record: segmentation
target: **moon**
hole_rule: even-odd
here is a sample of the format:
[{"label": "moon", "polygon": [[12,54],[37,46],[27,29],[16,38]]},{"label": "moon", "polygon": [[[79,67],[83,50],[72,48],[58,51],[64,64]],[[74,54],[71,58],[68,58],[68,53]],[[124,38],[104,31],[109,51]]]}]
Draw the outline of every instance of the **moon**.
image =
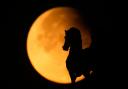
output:
[{"label": "moon", "polygon": [[[91,42],[91,36],[89,30],[85,24],[83,22],[81,17],[79,13],[76,9],[69,7],[55,7],[44,12],[39,16],[37,18],[33,23],[30,28],[28,33],[26,45],[27,52],[30,62],[35,70],[43,77],[49,81],[61,84],[70,84],[71,82],[70,76],[66,67],[66,60],[69,53],[69,51],[64,51],[62,48],[62,47],[64,43],[65,30],[67,30],[71,27],[75,27],[79,29],[81,33],[82,37],[82,48],[87,48],[90,46]],[[78,82],[84,79],[85,78],[82,74],[80,77],[77,77],[76,82]]]}]

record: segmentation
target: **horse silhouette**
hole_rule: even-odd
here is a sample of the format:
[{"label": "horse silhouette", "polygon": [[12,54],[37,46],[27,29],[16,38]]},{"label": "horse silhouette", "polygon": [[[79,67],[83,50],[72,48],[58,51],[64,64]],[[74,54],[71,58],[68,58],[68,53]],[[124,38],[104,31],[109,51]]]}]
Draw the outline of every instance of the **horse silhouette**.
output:
[{"label": "horse silhouette", "polygon": [[93,52],[91,47],[89,48],[82,49],[82,43],[81,34],[79,30],[73,27],[72,26],[69,30],[65,30],[65,41],[63,46],[63,50],[68,51],[69,49],[69,54],[66,61],[66,66],[70,75],[71,80],[72,84],[74,84],[77,77],[81,76],[83,74],[86,78],[87,79],[92,78],[90,77],[91,75],[91,71],[93,71],[93,65],[91,56],[93,56]]}]

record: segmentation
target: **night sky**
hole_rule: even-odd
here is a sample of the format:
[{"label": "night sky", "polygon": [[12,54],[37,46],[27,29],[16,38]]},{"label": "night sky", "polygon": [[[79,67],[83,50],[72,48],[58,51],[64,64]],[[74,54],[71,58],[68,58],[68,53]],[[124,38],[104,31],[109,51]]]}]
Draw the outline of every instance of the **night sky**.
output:
[{"label": "night sky", "polygon": [[[16,2],[9,2],[7,13],[8,23],[7,21],[8,25],[7,28],[9,29],[3,32],[6,32],[7,36],[5,36],[5,41],[6,51],[4,48],[4,53],[9,55],[3,55],[4,59],[2,63],[2,74],[1,78],[4,84],[2,84],[4,88],[3,89],[7,88],[12,89],[20,89],[18,88],[25,89],[70,89],[70,85],[66,85],[56,84],[46,80],[39,75],[33,68],[29,61],[26,50],[26,42],[27,34],[32,24],[37,17],[42,13],[51,8],[59,6],[68,6],[78,9],[81,14],[84,18],[87,25],[92,29],[94,37],[96,40],[97,50],[97,54],[98,56],[98,51],[101,55],[100,51],[102,48],[98,46],[101,45],[103,39],[101,39],[104,32],[104,8],[104,4],[103,0],[98,1],[96,0],[95,1],[89,0],[44,0],[40,1],[34,0],[30,0],[30,3],[28,0],[24,1],[20,0],[16,0]],[[99,82],[101,82],[98,74],[101,74],[101,70],[100,72],[98,72],[100,69],[100,65],[99,61],[104,61],[97,56],[95,59],[95,60],[97,67],[97,76],[96,81],[93,82],[88,84],[84,81],[78,83],[78,88],[76,89],[95,89],[99,87]]]}]

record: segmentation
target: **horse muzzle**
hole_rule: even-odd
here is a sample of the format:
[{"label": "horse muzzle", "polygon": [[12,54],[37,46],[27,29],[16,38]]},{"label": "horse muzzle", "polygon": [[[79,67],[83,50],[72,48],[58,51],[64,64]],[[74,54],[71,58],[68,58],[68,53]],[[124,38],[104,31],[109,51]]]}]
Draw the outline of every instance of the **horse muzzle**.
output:
[{"label": "horse muzzle", "polygon": [[63,50],[68,51],[68,48],[65,48],[63,45],[63,48],[62,46]]}]

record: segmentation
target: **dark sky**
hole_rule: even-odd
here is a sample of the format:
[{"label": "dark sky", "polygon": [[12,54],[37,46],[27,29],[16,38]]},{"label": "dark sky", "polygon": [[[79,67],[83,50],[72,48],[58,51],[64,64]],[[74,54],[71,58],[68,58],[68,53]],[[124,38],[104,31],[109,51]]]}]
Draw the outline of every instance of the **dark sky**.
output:
[{"label": "dark sky", "polygon": [[[4,59],[2,63],[2,74],[1,78],[4,84],[4,87],[6,87],[10,89],[20,89],[18,88],[27,89],[64,89],[64,87],[70,87],[70,85],[61,85],[52,83],[44,79],[39,75],[37,73],[33,68],[31,65],[27,56],[26,49],[26,42],[27,34],[31,25],[36,18],[43,12],[53,7],[60,6],[68,6],[73,7],[79,10],[81,14],[86,20],[86,21],[88,25],[93,31],[94,35],[96,36],[97,44],[98,44],[99,40],[103,40],[104,39],[99,38],[104,30],[104,4],[103,0],[94,0],[96,1],[88,0],[44,0],[40,1],[34,0],[29,0],[24,1],[20,0],[21,1],[17,0],[16,2],[7,2],[9,3],[7,13],[8,17],[8,27],[7,25],[8,30],[5,31],[7,35],[6,37],[5,35],[5,41],[6,51],[4,48],[4,53],[9,55],[3,55],[4,57]],[[87,85],[85,81],[79,83],[79,89],[89,89],[91,88],[87,88]],[[96,87],[98,80],[97,78],[97,81],[91,85],[89,86],[93,87]],[[97,64],[100,59],[95,59],[97,60]],[[99,49],[98,52],[100,49],[99,47]]]}]

